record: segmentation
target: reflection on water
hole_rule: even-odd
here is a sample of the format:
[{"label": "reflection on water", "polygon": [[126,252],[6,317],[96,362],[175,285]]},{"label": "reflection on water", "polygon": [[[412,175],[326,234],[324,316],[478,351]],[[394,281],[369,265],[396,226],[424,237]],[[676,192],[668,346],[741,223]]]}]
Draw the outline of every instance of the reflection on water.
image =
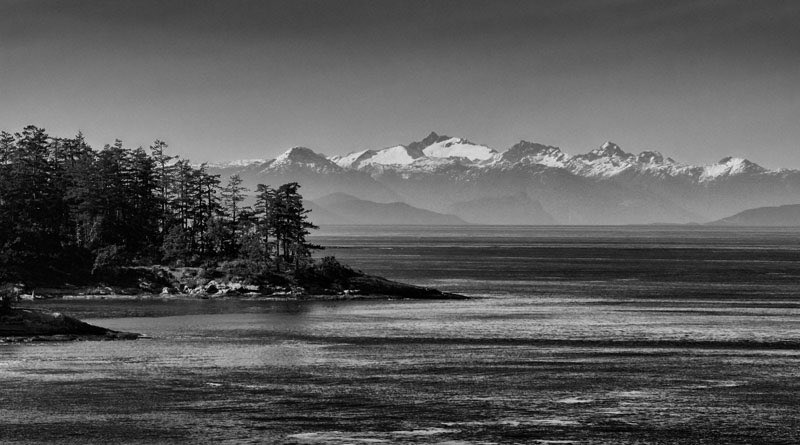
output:
[{"label": "reflection on water", "polygon": [[388,234],[375,227],[364,234],[347,227],[329,231],[314,241],[333,246],[328,252],[364,270],[484,298],[466,301],[307,302],[49,302],[42,305],[88,317],[89,321],[115,329],[148,333],[150,341],[0,345],[0,441],[237,443],[593,443],[799,442],[800,430],[796,416],[800,391],[800,302],[797,297],[800,262],[797,233],[789,231],[726,231],[640,228],[562,229],[469,228],[436,229],[419,236],[418,229],[392,228]]}]

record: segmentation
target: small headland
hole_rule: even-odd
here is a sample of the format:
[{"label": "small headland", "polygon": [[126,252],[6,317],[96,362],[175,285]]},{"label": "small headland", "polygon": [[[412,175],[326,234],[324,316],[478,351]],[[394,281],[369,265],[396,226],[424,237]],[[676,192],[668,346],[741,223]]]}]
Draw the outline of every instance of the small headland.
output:
[{"label": "small headland", "polygon": [[13,306],[25,289],[24,285],[18,284],[5,284],[0,287],[0,343],[42,341],[108,340],[130,340],[142,338],[141,334],[117,331],[89,324],[72,317],[59,313],[51,313],[32,309]]},{"label": "small headland", "polygon": [[0,343],[19,342],[62,341],[91,340],[131,340],[141,338],[140,334],[116,331],[88,324],[77,319],[60,313],[48,313],[36,310],[23,308],[5,308],[0,311]]}]

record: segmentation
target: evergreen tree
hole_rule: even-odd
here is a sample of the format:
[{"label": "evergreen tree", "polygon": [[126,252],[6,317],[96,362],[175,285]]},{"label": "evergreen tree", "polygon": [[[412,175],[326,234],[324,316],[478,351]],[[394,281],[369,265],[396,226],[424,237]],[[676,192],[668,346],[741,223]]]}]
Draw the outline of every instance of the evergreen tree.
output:
[{"label": "evergreen tree", "polygon": [[261,184],[257,184],[257,191],[255,208],[256,230],[260,236],[263,244],[263,249],[265,257],[268,262],[274,245],[270,240],[275,234],[275,227],[277,220],[277,214],[276,210],[277,198],[276,190],[267,185]]},{"label": "evergreen tree", "polygon": [[156,170],[157,186],[157,198],[161,208],[159,226],[159,230],[162,235],[166,233],[168,222],[168,214],[169,192],[171,187],[172,161],[175,157],[167,155],[165,150],[169,146],[161,140],[155,140],[153,144],[150,146],[151,156],[154,162]]},{"label": "evergreen tree", "polygon": [[302,261],[306,261],[310,256],[312,250],[322,248],[305,241],[310,229],[319,228],[307,220],[309,211],[303,208],[302,197],[298,192],[300,185],[295,182],[280,185],[275,194],[275,218],[274,229],[278,245],[278,254],[283,262],[287,264],[293,264],[296,268]]},{"label": "evergreen tree", "polygon": [[156,253],[154,248],[159,242],[159,223],[161,215],[161,207],[156,195],[157,185],[156,166],[155,161],[140,147],[131,153],[130,160],[130,177],[131,213],[128,217],[128,226],[132,229],[130,233],[132,238],[129,246],[136,256],[144,258],[153,257]]},{"label": "evergreen tree", "polygon": [[248,189],[242,185],[243,181],[237,173],[230,177],[226,185],[222,188],[221,193],[222,201],[224,206],[225,212],[231,227],[231,238],[228,245],[228,252],[233,255],[238,249],[239,219],[241,215],[241,206],[239,205],[245,198],[244,192]]},{"label": "evergreen tree", "polygon": [[188,216],[191,221],[190,229],[194,248],[200,256],[206,256],[210,254],[208,239],[209,225],[212,219],[216,218],[221,212],[219,193],[219,176],[207,174],[205,163],[196,168],[192,169],[188,178],[188,192],[187,196]]}]

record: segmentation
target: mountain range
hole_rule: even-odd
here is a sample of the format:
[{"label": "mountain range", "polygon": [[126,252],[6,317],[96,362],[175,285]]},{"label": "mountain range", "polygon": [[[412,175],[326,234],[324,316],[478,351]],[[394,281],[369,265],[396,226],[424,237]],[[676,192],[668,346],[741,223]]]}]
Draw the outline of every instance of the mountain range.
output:
[{"label": "mountain range", "polygon": [[[342,193],[357,199],[383,203],[404,203],[419,209],[455,216],[469,223],[498,224],[628,224],[711,222],[750,208],[800,203],[800,170],[768,170],[746,159],[727,157],[711,165],[695,166],[679,162],[656,151],[627,152],[613,142],[607,142],[584,154],[571,155],[554,146],[522,141],[501,152],[466,139],[431,133],[420,141],[378,149],[370,149],[329,157],[305,147],[291,148],[274,159],[251,160],[209,165],[209,170],[222,176],[239,174],[252,189],[258,183],[275,185],[291,181],[300,182],[304,197],[313,200],[334,193]],[[353,214],[351,219],[358,221],[359,215]]]}]

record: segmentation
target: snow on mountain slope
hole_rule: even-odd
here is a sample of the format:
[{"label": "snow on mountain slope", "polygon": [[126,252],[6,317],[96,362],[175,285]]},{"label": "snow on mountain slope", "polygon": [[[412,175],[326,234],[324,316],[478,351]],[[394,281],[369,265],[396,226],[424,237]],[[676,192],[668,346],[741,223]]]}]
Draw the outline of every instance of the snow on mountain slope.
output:
[{"label": "snow on mountain slope", "polygon": [[323,155],[319,154],[308,148],[304,147],[294,147],[281,154],[266,166],[264,171],[284,170],[295,168],[303,168],[323,173],[341,171],[341,167],[330,160]]},{"label": "snow on mountain slope", "polygon": [[407,165],[413,163],[416,158],[410,154],[408,148],[402,145],[400,145],[377,150],[366,150],[352,153],[342,156],[335,156],[330,158],[331,161],[344,168],[352,168],[357,169],[365,166],[380,165]]},{"label": "snow on mountain slope", "polygon": [[377,181],[367,172],[343,168],[330,160],[325,156],[305,147],[293,147],[276,158],[267,162],[247,167],[233,167],[209,169],[210,174],[219,174],[223,183],[233,174],[239,175],[249,192],[255,191],[258,184],[268,184],[274,187],[290,182],[298,182],[302,187],[301,194],[309,200],[336,191],[357,195],[361,198],[379,202],[395,202],[402,199],[396,193]]},{"label": "snow on mountain slope", "polygon": [[600,160],[601,161],[614,160],[618,162],[630,161],[635,156],[624,151],[615,143],[607,141],[598,148],[592,150],[585,154],[575,156],[576,159],[580,159],[585,161],[588,163]]},{"label": "snow on mountain slope", "polygon": [[221,162],[206,163],[206,167],[211,168],[219,169],[236,168],[243,168],[250,167],[254,165],[258,165],[263,164],[269,161],[268,159],[243,159],[239,160],[235,160],[231,161]]},{"label": "snow on mountain slope", "polygon": [[521,141],[502,154],[494,164],[540,166],[563,169],[573,174],[583,177],[601,179],[609,179],[628,172],[658,176],[672,176],[685,173],[690,166],[679,164],[670,158],[665,158],[660,153],[652,151],[644,151],[637,155],[625,152],[616,144],[612,142],[607,142],[585,154],[572,156],[562,151],[558,147],[550,146],[525,141]]},{"label": "snow on mountain slope", "polygon": [[543,145],[526,141],[521,141],[500,155],[498,161],[513,164],[520,163],[535,164],[558,168],[566,168],[571,157],[562,151],[557,147]]},{"label": "snow on mountain slope", "polygon": [[462,138],[450,138],[443,141],[436,142],[422,149],[422,151],[426,156],[434,158],[450,158],[455,157],[468,159],[472,161],[487,160],[491,158],[498,153],[489,147],[475,144]]},{"label": "snow on mountain slope", "polygon": [[694,181],[699,174],[697,167],[679,163],[669,157],[665,158],[659,151],[644,151],[637,154],[625,152],[616,144],[610,141],[587,153],[559,159],[559,163],[542,163],[551,166],[561,167],[579,176],[598,179],[611,179],[629,174],[649,176],[662,178],[683,176]]},{"label": "snow on mountain slope", "polygon": [[715,164],[704,166],[700,175],[699,180],[703,182],[707,182],[716,180],[725,177],[749,173],[762,173],[767,171],[766,169],[745,159],[740,158],[726,157]]},{"label": "snow on mountain slope", "polygon": [[430,168],[440,168],[442,164],[482,162],[499,156],[497,152],[483,145],[475,144],[465,139],[439,135],[433,132],[422,140],[405,145],[398,145],[376,150],[364,150],[341,156],[334,156],[329,159],[340,167],[352,169],[367,170],[374,172],[383,172],[389,170],[424,170]]},{"label": "snow on mountain slope", "polygon": [[290,163],[305,163],[309,164],[318,163],[325,164],[330,162],[328,159],[308,148],[304,147],[293,147],[283,153],[275,158],[273,165],[280,165]]},{"label": "snow on mountain slope", "polygon": [[606,142],[600,147],[592,150],[585,154],[574,156],[569,164],[570,170],[577,174],[587,177],[612,177],[617,175],[636,166],[636,156],[630,153],[625,152],[616,144],[612,142]]},{"label": "snow on mountain slope", "polygon": [[363,151],[354,152],[344,155],[338,155],[330,157],[329,160],[330,160],[341,167],[346,168],[350,168],[362,157],[371,157],[375,150],[361,150]]},{"label": "snow on mountain slope", "polygon": [[387,148],[378,151],[371,157],[362,161],[361,165],[377,164],[384,165],[407,165],[414,162],[415,158],[410,155],[406,147],[401,145]]},{"label": "snow on mountain slope", "polygon": [[666,165],[673,165],[677,163],[674,160],[670,158],[665,159],[661,153],[656,151],[644,151],[636,156],[636,162],[645,166],[649,165],[653,166]]}]

